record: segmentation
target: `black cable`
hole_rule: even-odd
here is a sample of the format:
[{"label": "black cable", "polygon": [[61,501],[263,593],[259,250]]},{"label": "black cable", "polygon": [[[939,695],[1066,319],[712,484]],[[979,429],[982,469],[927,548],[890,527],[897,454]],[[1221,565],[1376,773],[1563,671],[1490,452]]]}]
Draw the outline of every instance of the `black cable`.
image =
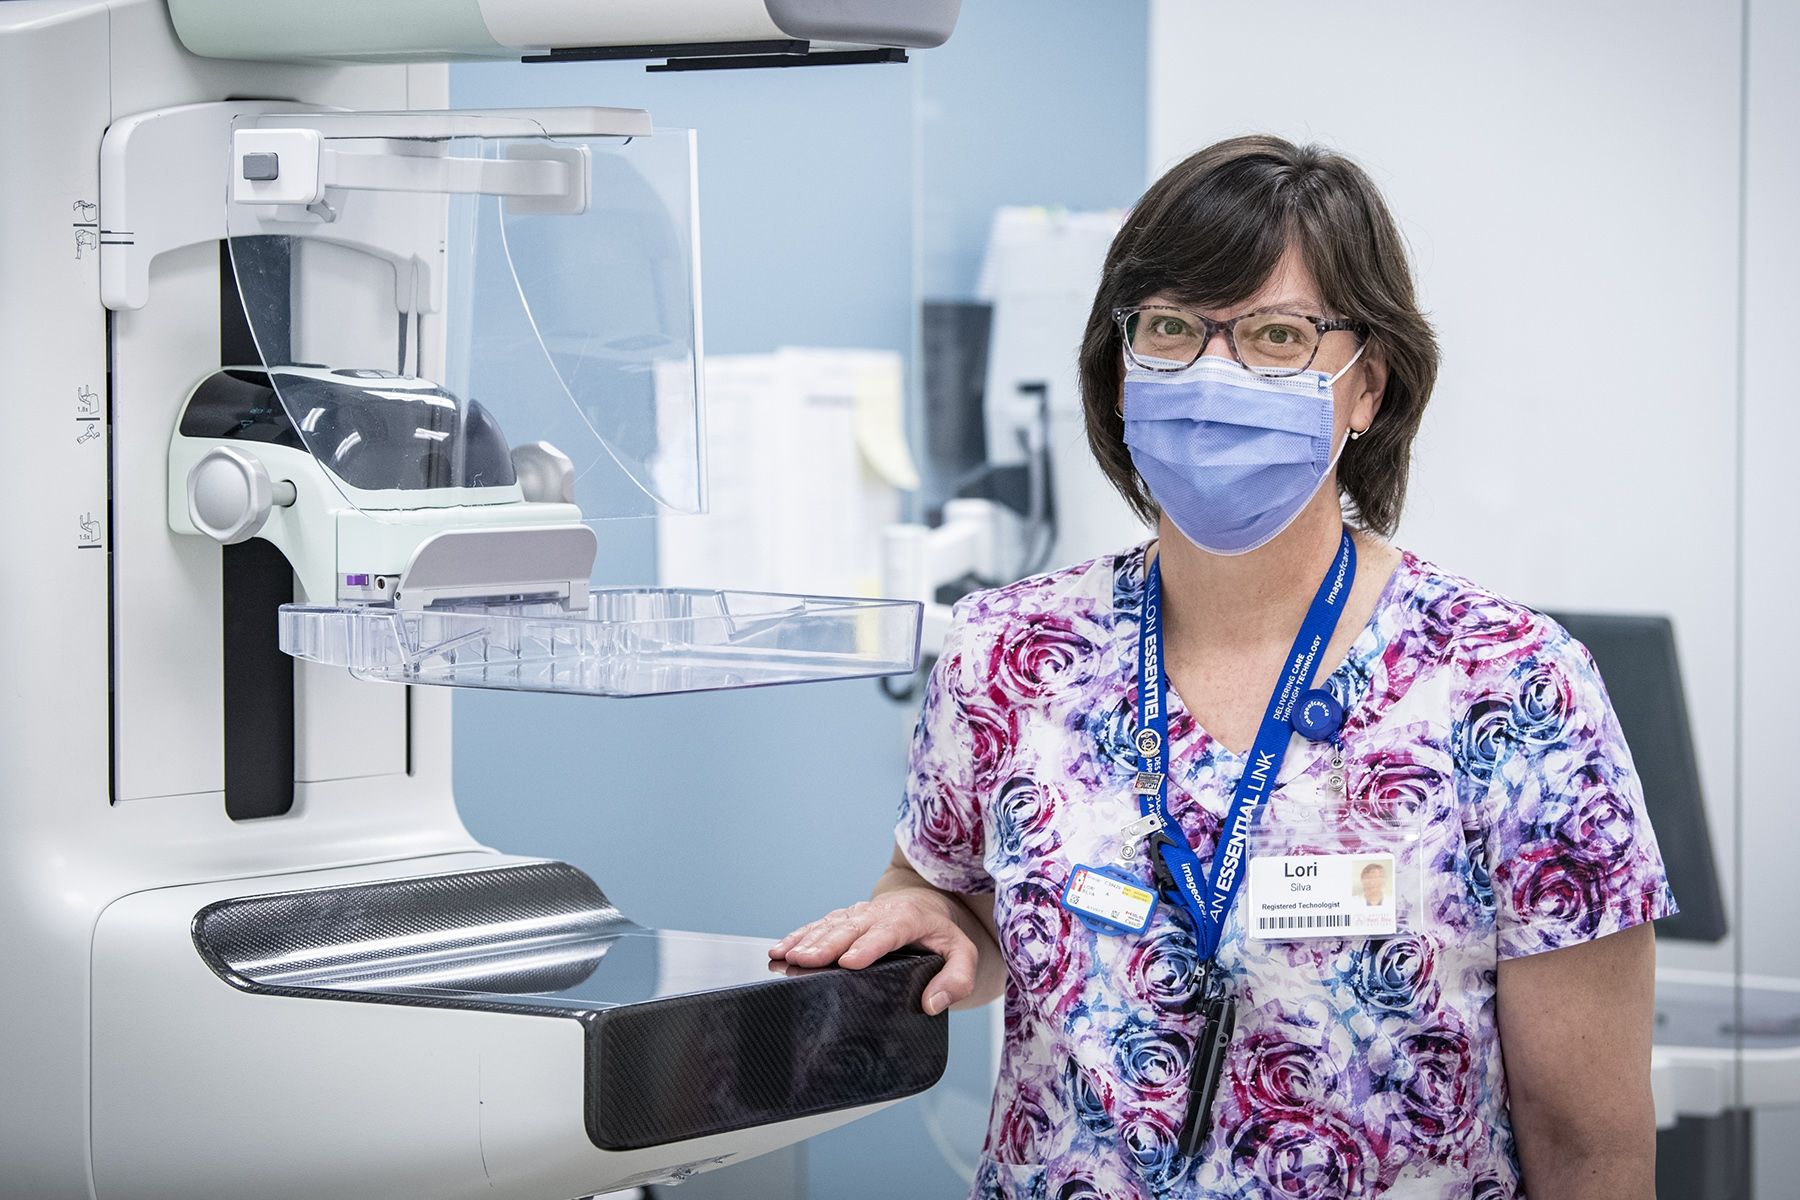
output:
[{"label": "black cable", "polygon": [[910,703],[920,694],[920,678],[924,673],[922,669],[905,677],[907,682],[903,688],[895,686],[894,680],[899,676],[884,676],[877,679],[877,684],[884,697],[896,703]]}]

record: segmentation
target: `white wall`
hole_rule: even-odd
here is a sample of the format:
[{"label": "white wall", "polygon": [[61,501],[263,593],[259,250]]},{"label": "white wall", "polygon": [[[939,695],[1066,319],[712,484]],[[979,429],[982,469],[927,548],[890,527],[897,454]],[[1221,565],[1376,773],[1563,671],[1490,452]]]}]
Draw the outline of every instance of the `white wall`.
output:
[{"label": "white wall", "polygon": [[[1789,812],[1788,717],[1790,598],[1800,586],[1792,513],[1800,509],[1790,377],[1800,297],[1800,155],[1789,133],[1800,96],[1792,71],[1800,30],[1794,6],[1752,9],[1747,390],[1739,400],[1740,152],[1745,10],[1736,0],[1531,0],[1497,7],[1375,0],[1348,7],[1280,0],[1236,8],[1158,0],[1151,5],[1151,173],[1221,136],[1260,130],[1330,144],[1360,161],[1384,189],[1408,239],[1443,343],[1444,369],[1417,448],[1416,476],[1399,541],[1441,564],[1538,607],[1669,613],[1676,625],[1717,851],[1729,871],[1741,834],[1745,873],[1734,938],[1715,952],[1666,944],[1662,961],[1729,968],[1740,950],[1747,970],[1800,974],[1800,941],[1783,922],[1793,903],[1769,878],[1789,879],[1800,836]],[[1800,1144],[1800,1118],[1779,1113],[1759,1125],[1765,1195],[1788,1195],[1800,1163],[1775,1164]],[[1747,717],[1740,761],[1736,717],[1739,683]],[[1739,483],[1749,513],[1739,562]],[[1740,594],[1750,655],[1738,660]]]}]

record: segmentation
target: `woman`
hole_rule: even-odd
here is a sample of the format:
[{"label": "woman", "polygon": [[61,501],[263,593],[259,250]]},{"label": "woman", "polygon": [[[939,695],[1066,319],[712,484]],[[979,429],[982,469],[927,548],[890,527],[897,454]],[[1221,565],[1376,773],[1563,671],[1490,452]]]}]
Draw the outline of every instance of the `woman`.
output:
[{"label": "woman", "polygon": [[1182,163],[1151,187],[1112,243],[1080,356],[1090,443],[1103,471],[1158,533],[1150,545],[964,599],[925,698],[892,863],[869,899],[789,934],[770,953],[795,965],[863,967],[903,944],[929,948],[947,960],[923,997],[929,1013],[1005,995],[1005,1050],[976,1195],[1060,1200],[1164,1197],[1651,1198],[1654,1144],[1649,1072],[1654,950],[1649,921],[1675,911],[1627,751],[1590,657],[1553,622],[1386,544],[1402,510],[1411,447],[1436,375],[1437,353],[1393,220],[1366,174],[1330,151],[1258,136],[1219,143]]}]

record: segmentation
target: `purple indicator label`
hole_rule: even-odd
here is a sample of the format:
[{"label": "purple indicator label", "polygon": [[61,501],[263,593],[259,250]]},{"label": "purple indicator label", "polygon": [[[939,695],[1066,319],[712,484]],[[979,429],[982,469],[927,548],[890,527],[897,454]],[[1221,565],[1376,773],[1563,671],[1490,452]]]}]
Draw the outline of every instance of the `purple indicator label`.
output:
[{"label": "purple indicator label", "polygon": [[365,587],[369,585],[370,581],[370,575],[366,574],[349,574],[345,576],[345,587]]}]

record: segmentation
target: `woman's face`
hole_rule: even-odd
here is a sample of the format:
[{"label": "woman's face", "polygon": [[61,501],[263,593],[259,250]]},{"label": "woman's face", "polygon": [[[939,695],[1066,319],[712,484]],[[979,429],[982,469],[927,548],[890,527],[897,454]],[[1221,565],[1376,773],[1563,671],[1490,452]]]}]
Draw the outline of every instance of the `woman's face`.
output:
[{"label": "woman's face", "polygon": [[[1334,317],[1341,315],[1327,310],[1313,278],[1297,248],[1290,246],[1260,289],[1241,304],[1228,309],[1195,309],[1170,292],[1160,292],[1139,303],[1190,308],[1196,314],[1219,322],[1259,310],[1277,309],[1315,316]],[[1377,415],[1387,378],[1386,365],[1376,347],[1371,346],[1334,384],[1334,445],[1341,446],[1349,430],[1366,430]],[[1331,377],[1354,358],[1359,340],[1348,331],[1326,333],[1311,367]],[[1203,354],[1231,359],[1231,350],[1221,332],[1204,347]]]}]

